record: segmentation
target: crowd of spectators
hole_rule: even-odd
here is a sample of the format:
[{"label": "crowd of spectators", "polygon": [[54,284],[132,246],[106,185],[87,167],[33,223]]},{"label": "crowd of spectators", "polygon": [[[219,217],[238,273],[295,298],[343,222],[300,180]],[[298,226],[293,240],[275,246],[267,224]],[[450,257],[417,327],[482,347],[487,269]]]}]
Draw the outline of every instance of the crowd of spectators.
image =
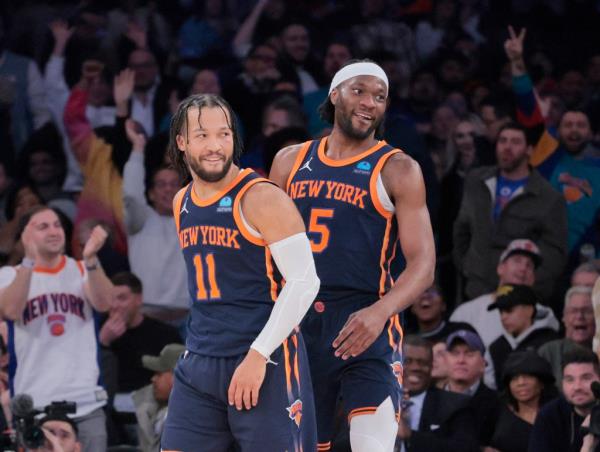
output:
[{"label": "crowd of spectators", "polygon": [[[405,314],[404,378],[405,400],[398,436],[398,451],[540,451],[594,450],[594,440],[579,429],[588,418],[593,397],[589,384],[600,380],[595,315],[600,316],[600,303],[592,291],[600,272],[600,45],[600,5],[593,0],[312,0],[300,3],[287,0],[91,0],[50,2],[5,0],[0,6],[0,262],[0,278],[2,422],[10,422],[9,391],[31,393],[38,408],[52,399],[36,376],[23,375],[27,362],[40,375],[52,374],[58,397],[73,394],[88,408],[73,418],[47,418],[49,450],[59,449],[93,451],[122,443],[156,451],[174,363],[184,341],[188,301],[186,274],[171,209],[172,197],[184,183],[166,159],[170,119],[180,100],[193,93],[220,94],[233,106],[245,149],[239,164],[268,175],[273,158],[281,147],[328,135],[330,127],[317,113],[336,71],[352,59],[368,58],[383,66],[391,83],[383,139],[412,156],[422,167],[437,248],[436,282]],[[100,386],[77,387],[68,373],[81,362],[87,376],[102,375]],[[68,352],[89,343],[91,310],[98,323],[97,348],[86,357]],[[106,435],[89,439],[90,413],[106,413]],[[56,298],[35,298],[37,289],[49,284]],[[27,331],[37,331],[31,341],[32,356],[22,345]],[[64,289],[63,267],[78,276]],[[59,314],[63,292],[69,301]]]}]

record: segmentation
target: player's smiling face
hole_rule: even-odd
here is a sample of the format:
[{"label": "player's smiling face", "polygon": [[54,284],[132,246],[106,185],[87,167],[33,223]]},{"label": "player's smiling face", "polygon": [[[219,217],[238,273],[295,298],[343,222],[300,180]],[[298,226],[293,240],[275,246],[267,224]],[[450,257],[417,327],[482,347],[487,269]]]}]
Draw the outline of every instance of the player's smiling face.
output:
[{"label": "player's smiling face", "polygon": [[186,158],[190,171],[205,182],[218,182],[226,176],[232,164],[234,146],[233,133],[231,125],[231,120],[225,108],[218,107],[205,107],[201,109],[195,108],[190,108],[187,113],[187,125],[177,137],[177,144],[180,150],[185,153]]},{"label": "player's smiling face", "polygon": [[352,78],[338,86],[331,94],[331,100],[335,108],[335,122],[348,137],[361,140],[371,136],[383,120],[387,104],[388,95],[385,83],[380,79],[374,76],[361,75]]}]

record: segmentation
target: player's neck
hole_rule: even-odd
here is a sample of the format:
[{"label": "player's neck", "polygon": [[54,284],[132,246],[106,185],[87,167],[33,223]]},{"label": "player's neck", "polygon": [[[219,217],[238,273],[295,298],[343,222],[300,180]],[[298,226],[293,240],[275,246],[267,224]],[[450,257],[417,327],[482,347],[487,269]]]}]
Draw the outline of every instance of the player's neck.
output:
[{"label": "player's neck", "polygon": [[327,143],[326,152],[328,157],[334,159],[343,159],[355,156],[369,149],[378,143],[373,134],[362,140],[348,137],[339,127],[335,126],[327,139]]},{"label": "player's neck", "polygon": [[223,179],[216,182],[208,182],[203,180],[196,175],[192,173],[193,181],[193,189],[198,198],[202,199],[206,199],[211,197],[227,188],[238,175],[240,171],[239,167],[232,164],[228,172]]}]

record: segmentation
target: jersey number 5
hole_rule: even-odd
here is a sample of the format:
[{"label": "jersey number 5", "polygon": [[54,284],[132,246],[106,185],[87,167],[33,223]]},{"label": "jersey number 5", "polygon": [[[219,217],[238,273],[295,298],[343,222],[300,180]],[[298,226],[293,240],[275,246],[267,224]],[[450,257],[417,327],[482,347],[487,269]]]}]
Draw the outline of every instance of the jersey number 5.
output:
[{"label": "jersey number 5", "polygon": [[314,253],[319,253],[323,251],[327,248],[330,236],[330,231],[327,225],[318,222],[320,218],[333,218],[334,213],[334,209],[313,208],[311,211],[309,226],[308,230],[312,233],[320,234],[320,238],[318,242],[312,239],[310,240],[311,248]]},{"label": "jersey number 5", "polygon": [[193,261],[195,269],[197,290],[196,297],[198,301],[202,301],[212,299],[218,299],[222,296],[216,280],[216,272],[214,256],[212,253],[205,256],[205,262],[207,271],[209,286],[209,292],[206,287],[204,276],[205,275],[204,264],[201,254],[195,254]]}]

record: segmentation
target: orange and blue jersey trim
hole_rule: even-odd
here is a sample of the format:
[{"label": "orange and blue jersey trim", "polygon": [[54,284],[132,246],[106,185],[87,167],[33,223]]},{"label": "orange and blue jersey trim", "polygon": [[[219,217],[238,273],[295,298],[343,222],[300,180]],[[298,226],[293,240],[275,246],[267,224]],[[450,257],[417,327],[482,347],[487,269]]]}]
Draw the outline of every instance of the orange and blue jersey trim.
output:
[{"label": "orange and blue jersey trim", "polygon": [[323,451],[327,451],[331,450],[332,444],[331,440],[327,442],[317,444],[317,451],[319,452]]},{"label": "orange and blue jersey trim", "polygon": [[288,194],[289,190],[290,184],[305,158],[308,151],[312,142],[313,141],[306,141],[301,147],[295,160],[287,180],[285,185],[287,186],[283,187]]},{"label": "orange and blue jersey trim", "polygon": [[274,276],[273,260],[269,249],[266,242],[261,238],[257,237],[250,232],[246,226],[241,216],[241,206],[240,204],[244,195],[250,188],[259,183],[266,183],[273,184],[273,182],[265,178],[256,178],[247,183],[239,192],[236,196],[233,203],[233,216],[237,227],[244,238],[251,243],[258,246],[263,246],[265,249],[265,265],[266,271],[270,284],[270,293],[272,301],[275,302],[278,296],[279,288]]},{"label": "orange and blue jersey trim", "polygon": [[214,203],[224,196],[243,180],[248,175],[254,171],[248,168],[240,171],[236,177],[225,187],[220,191],[205,199],[200,198],[196,193],[192,182],[191,197],[193,203],[199,207],[207,207]]},{"label": "orange and blue jersey trim", "polygon": [[245,193],[252,187],[258,183],[267,183],[272,184],[274,183],[264,178],[257,178],[250,181],[239,191],[234,200],[233,205],[233,216],[237,227],[244,238],[251,243],[258,246],[267,246],[266,242],[261,238],[257,237],[251,233],[245,225],[241,217],[241,208],[240,204]]},{"label": "orange and blue jersey trim", "polygon": [[371,175],[369,183],[369,189],[372,202],[379,214],[386,218],[392,217],[395,214],[386,210],[381,203],[377,194],[377,180],[381,173],[384,166],[389,159],[391,157],[396,154],[402,153],[404,152],[398,149],[393,149],[387,153],[382,156],[377,163]]},{"label": "orange and blue jersey trim", "polygon": [[188,184],[177,192],[175,196],[175,201],[173,210],[174,220],[176,225],[176,229],[179,234],[180,227],[180,219],[182,203],[184,198],[185,193],[190,185]]},{"label": "orange and blue jersey trim", "polygon": [[367,157],[380,149],[388,143],[382,140],[377,143],[373,146],[357,155],[343,159],[333,159],[327,156],[325,150],[327,139],[327,137],[324,137],[319,144],[318,151],[317,151],[319,159],[326,165],[334,167],[339,167],[349,165],[358,162],[363,159]]},{"label": "orange and blue jersey trim", "polygon": [[362,408],[358,408],[354,409],[349,413],[347,419],[349,423],[353,417],[361,415],[373,414],[377,411],[377,407],[360,407]]}]

